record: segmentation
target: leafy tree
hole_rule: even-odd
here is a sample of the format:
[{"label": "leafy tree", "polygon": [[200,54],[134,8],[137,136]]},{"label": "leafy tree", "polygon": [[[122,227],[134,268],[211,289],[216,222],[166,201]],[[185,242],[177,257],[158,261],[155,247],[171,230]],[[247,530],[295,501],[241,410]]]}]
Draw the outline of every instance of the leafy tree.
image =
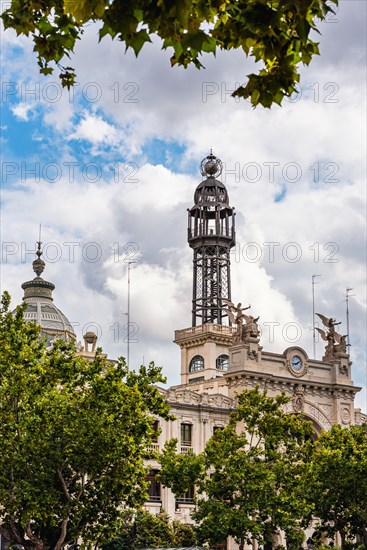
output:
[{"label": "leafy tree", "polygon": [[192,517],[199,522],[199,531],[202,540],[213,542],[232,536],[242,550],[246,542],[256,539],[262,543],[268,540],[281,528],[289,537],[288,548],[298,548],[303,536],[301,520],[310,507],[305,498],[302,484],[303,474],[307,466],[307,459],[310,451],[306,439],[313,429],[301,416],[286,414],[282,408],[289,400],[284,394],[271,398],[257,388],[239,395],[237,409],[231,416],[229,423],[223,430],[217,431],[207,444],[202,454],[176,455],[174,440],[166,444],[161,460],[162,466],[160,477],[162,483],[171,487],[176,495],[184,493],[190,485],[197,484],[196,509]]},{"label": "leafy tree", "polygon": [[354,542],[349,542],[355,537],[359,537],[363,542],[365,548],[367,548],[367,425],[343,428],[339,425],[334,425],[331,430],[322,434],[316,442],[309,473],[307,486],[309,490],[308,497],[314,504],[313,513],[319,520],[321,529],[333,538],[338,531],[342,539],[342,548],[356,547]]},{"label": "leafy tree", "polygon": [[129,510],[137,508],[147,500],[145,459],[149,457],[147,449],[155,435],[152,426],[153,415],[169,418],[168,408],[154,383],[164,382],[159,368],[152,363],[147,367],[141,365],[139,373],[130,372],[122,358],[115,362],[109,361],[98,351],[92,362],[75,355],[74,345],[59,341],[50,349],[46,349],[44,341],[39,337],[39,327],[23,319],[24,307],[18,307],[14,315],[9,311],[10,297],[6,292],[1,299],[0,318],[0,533],[12,542],[22,545],[25,549],[58,550],[82,536],[84,548],[109,539],[129,520]]},{"label": "leafy tree", "polygon": [[195,529],[191,525],[183,523],[177,520],[173,520],[172,524],[175,535],[176,546],[188,547],[196,545],[196,541],[197,535]]},{"label": "leafy tree", "polygon": [[146,511],[143,511],[138,514],[136,521],[136,527],[135,548],[150,548],[171,547],[175,545],[175,537],[172,525],[168,514],[163,513],[158,515],[153,515]]},{"label": "leafy tree", "polygon": [[133,525],[124,529],[119,538],[103,546],[103,550],[120,550],[128,548],[132,549],[145,548],[168,548],[194,545],[196,540],[195,532],[192,526],[180,522],[175,519],[172,523],[167,513],[162,513],[154,515],[145,510],[141,510],[136,516]]},{"label": "leafy tree", "polygon": [[53,70],[50,62],[56,62],[60,68],[63,85],[70,87],[74,82],[76,76],[72,67],[62,67],[59,62],[73,51],[76,40],[82,38],[84,25],[90,21],[100,22],[99,39],[107,35],[124,43],[127,49],[132,48],[137,56],[145,44],[156,34],[163,42],[162,48],[172,50],[171,64],[186,67],[191,64],[202,68],[200,56],[205,53],[214,53],[218,50],[242,49],[244,53],[263,63],[257,74],[249,74],[247,83],[236,90],[233,95],[250,99],[255,107],[258,103],[269,108],[273,102],[280,104],[284,96],[292,94],[299,79],[299,64],[309,65],[313,55],[319,53],[318,44],[310,38],[311,30],[317,31],[317,21],[325,18],[337,4],[339,0],[206,0],[161,0],[157,2],[149,0],[57,0],[50,2],[43,0],[11,0],[11,5],[2,15],[5,28],[13,28],[18,34],[31,35],[37,55],[41,73],[50,74]]}]

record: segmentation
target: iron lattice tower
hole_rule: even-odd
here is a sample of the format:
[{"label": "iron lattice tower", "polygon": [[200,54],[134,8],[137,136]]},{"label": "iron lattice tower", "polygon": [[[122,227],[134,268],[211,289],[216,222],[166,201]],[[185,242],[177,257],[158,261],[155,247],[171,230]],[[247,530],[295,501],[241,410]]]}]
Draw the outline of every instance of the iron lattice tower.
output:
[{"label": "iron lattice tower", "polygon": [[194,205],[188,212],[188,244],[194,250],[193,265],[193,289],[192,312],[192,327],[198,324],[211,323],[223,324],[223,320],[227,315],[224,310],[227,306],[222,300],[231,300],[230,259],[230,250],[235,244],[235,220],[234,208],[230,207],[228,195],[225,185],[216,179],[222,172],[222,162],[211,153],[201,162],[201,173],[205,178],[196,189],[194,197]]}]

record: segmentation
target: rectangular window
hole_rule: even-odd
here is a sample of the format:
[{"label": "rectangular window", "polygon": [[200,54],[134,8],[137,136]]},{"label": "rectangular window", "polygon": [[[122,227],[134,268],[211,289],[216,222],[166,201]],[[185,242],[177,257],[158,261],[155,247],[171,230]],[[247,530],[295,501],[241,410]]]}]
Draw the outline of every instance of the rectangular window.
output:
[{"label": "rectangular window", "polygon": [[193,504],[194,502],[195,489],[194,486],[190,486],[190,488],[182,495],[176,498],[176,506],[180,504]]},{"label": "rectangular window", "polygon": [[161,501],[161,487],[160,483],[156,481],[156,475],[158,474],[159,470],[151,470],[146,478],[146,480],[150,482],[149,488],[148,489],[149,497],[149,501]]},{"label": "rectangular window", "polygon": [[152,439],[152,443],[158,443],[158,435],[160,427],[159,426],[159,421],[157,420],[156,419],[153,423],[153,430],[155,433],[155,434]]},{"label": "rectangular window", "polygon": [[192,446],[192,424],[182,423],[181,426],[181,446],[190,447]]},{"label": "rectangular window", "polygon": [[204,377],[203,376],[201,377],[192,378],[188,380],[189,384],[194,383],[200,382],[204,381]]}]

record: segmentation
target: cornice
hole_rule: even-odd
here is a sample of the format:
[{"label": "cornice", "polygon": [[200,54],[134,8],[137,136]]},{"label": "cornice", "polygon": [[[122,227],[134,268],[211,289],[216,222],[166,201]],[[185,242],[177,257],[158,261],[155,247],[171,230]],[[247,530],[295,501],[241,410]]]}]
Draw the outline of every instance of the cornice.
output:
[{"label": "cornice", "polygon": [[353,400],[355,394],[361,390],[360,387],[341,384],[339,383],[330,383],[297,379],[292,379],[267,373],[251,372],[248,371],[242,374],[238,373],[224,374],[225,378],[228,382],[229,387],[235,387],[254,386],[258,385],[262,387],[276,391],[285,391],[288,393],[293,393],[295,385],[303,386],[308,394],[330,396],[343,397],[347,398],[348,394]]}]

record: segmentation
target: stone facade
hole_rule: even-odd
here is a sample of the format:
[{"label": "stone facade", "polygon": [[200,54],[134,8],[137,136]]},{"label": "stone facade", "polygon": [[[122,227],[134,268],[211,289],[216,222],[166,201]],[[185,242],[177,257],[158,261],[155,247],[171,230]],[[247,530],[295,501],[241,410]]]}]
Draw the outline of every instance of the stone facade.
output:
[{"label": "stone facade", "polygon": [[[306,351],[297,346],[289,347],[282,354],[264,351],[258,338],[250,337],[242,341],[237,338],[237,328],[228,326],[206,323],[206,324],[175,331],[175,342],[181,347],[181,385],[162,390],[176,419],[170,422],[161,421],[160,426],[162,431],[155,445],[161,449],[166,439],[178,438],[178,451],[184,453],[192,451],[196,453],[203,451],[205,444],[217,428],[227,424],[231,410],[236,407],[236,396],[245,389],[259,387],[266,390],[270,396],[284,392],[291,398],[286,409],[290,414],[302,412],[313,424],[315,436],[337,423],[345,427],[367,421],[367,416],[354,407],[354,397],[361,388],[354,386],[351,376],[351,363],[347,354],[342,352],[337,358],[318,360],[310,359]],[[190,512],[194,506],[189,495],[177,501],[171,491],[159,486],[158,492],[146,506],[153,514],[165,509],[172,518],[191,523]],[[227,543],[227,550],[236,550],[237,545],[230,539]],[[152,472],[158,472],[159,463],[151,461]],[[181,440],[185,433],[191,434],[189,442]],[[277,543],[285,543],[279,533]],[[257,549],[256,541],[250,548]],[[219,361],[223,357],[229,360]]]},{"label": "stone facade", "polygon": [[[301,413],[313,423],[315,437],[336,423],[346,427],[367,421],[367,416],[353,406],[355,395],[360,389],[354,385],[351,376],[351,364],[347,350],[347,336],[336,333],[339,323],[334,319],[317,314],[326,329],[316,329],[326,343],[325,354],[321,361],[309,358],[305,350],[297,346],[289,347],[282,353],[268,352],[260,345],[258,319],[248,314],[248,308],[231,301],[231,289],[229,251],[235,244],[234,218],[226,187],[213,177],[221,174],[221,161],[211,154],[201,164],[203,179],[194,193],[194,206],[189,210],[188,243],[193,250],[193,274],[192,327],[175,331],[175,341],[181,350],[181,385],[163,390],[176,420],[161,423],[162,432],[156,444],[159,449],[170,437],[178,438],[178,452],[201,452],[216,427],[224,426],[236,404],[237,395],[244,390],[259,387],[273,396],[283,392],[291,398],[285,410],[290,414]],[[171,517],[189,522],[192,496],[176,500],[168,489],[155,486],[155,493],[146,507],[152,511],[166,510]],[[228,540],[227,550],[236,550],[235,542]],[[158,463],[152,463],[152,477],[159,467]],[[277,543],[283,543],[280,534]]]},{"label": "stone facade", "polygon": [[[166,441],[172,438],[178,438],[178,451],[185,454],[189,452],[199,453],[203,451],[206,443],[213,434],[215,429],[224,427],[228,422],[230,412],[234,406],[234,400],[223,394],[200,393],[185,385],[179,385],[162,391],[175,417],[174,421],[167,422],[160,420],[159,425],[161,432],[154,445],[156,449],[161,449]],[[151,496],[151,500],[146,504],[146,508],[152,513],[158,513],[162,510],[166,511],[172,518],[187,523],[192,523],[190,513],[193,507],[192,495],[184,495],[177,500],[169,489],[159,486],[157,491]],[[149,461],[153,473],[159,470],[159,464],[155,461]]]}]

